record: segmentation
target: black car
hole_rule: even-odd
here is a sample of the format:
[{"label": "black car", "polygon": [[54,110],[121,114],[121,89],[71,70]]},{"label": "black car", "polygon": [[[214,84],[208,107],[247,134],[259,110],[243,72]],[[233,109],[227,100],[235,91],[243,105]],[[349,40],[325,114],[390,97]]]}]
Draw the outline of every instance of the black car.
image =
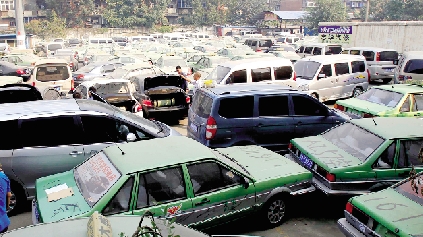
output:
[{"label": "black car", "polygon": [[183,89],[185,81],[178,75],[139,75],[129,79],[136,90],[133,94],[134,98],[138,100],[142,106],[143,112],[145,118],[156,118],[163,117],[181,118],[187,115],[188,106],[190,103],[190,98],[184,89]]},{"label": "black car", "polygon": [[28,80],[30,76],[30,69],[24,66],[15,65],[15,64],[8,62],[4,61],[0,61],[0,76],[18,76],[23,78],[24,82],[28,81]]},{"label": "black car", "polygon": [[30,101],[43,100],[41,93],[39,92],[37,88],[30,85],[24,84],[5,84],[7,85],[0,86],[0,104],[7,103],[16,103]]}]

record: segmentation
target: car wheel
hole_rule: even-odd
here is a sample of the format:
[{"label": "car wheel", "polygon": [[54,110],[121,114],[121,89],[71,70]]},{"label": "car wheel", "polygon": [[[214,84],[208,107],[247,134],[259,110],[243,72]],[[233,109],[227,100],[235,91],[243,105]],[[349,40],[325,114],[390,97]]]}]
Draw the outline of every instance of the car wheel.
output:
[{"label": "car wheel", "polygon": [[10,203],[8,212],[8,216],[12,216],[21,213],[21,212],[25,206],[27,199],[25,192],[22,187],[22,186],[17,183],[13,181],[11,183],[11,193],[12,195],[10,199]]},{"label": "car wheel", "polygon": [[60,93],[57,91],[53,89],[48,89],[44,94],[43,99],[46,100],[55,100],[60,99]]},{"label": "car wheel", "polygon": [[382,79],[383,81],[383,83],[387,84],[388,83],[393,80],[389,78]]},{"label": "car wheel", "polygon": [[280,195],[273,197],[266,202],[264,206],[262,211],[264,216],[262,217],[265,222],[264,224],[270,227],[274,227],[278,226],[285,220],[286,214],[287,205],[286,204],[286,199],[283,195]]},{"label": "car wheel", "polygon": [[363,90],[360,88],[356,87],[356,89],[355,87],[352,93],[352,97],[354,97],[354,98],[360,95],[361,93],[362,95]]}]

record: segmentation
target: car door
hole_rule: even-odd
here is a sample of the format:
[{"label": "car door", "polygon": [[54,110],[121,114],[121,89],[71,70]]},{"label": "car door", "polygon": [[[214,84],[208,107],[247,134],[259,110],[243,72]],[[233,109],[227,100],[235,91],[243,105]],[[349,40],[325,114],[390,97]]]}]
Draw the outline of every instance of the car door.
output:
[{"label": "car door", "polygon": [[12,180],[16,180],[16,174],[13,173],[11,165],[13,158],[12,156],[15,149],[21,149],[20,139],[18,133],[18,121],[19,120],[15,119],[0,121],[0,127],[3,134],[0,138],[0,163],[6,175]]},{"label": "car door", "polygon": [[258,97],[258,114],[257,123],[254,128],[256,144],[271,149],[280,149],[285,147],[294,136],[295,128],[295,123],[294,118],[290,116],[289,101],[289,95],[262,95]]},{"label": "car door", "polygon": [[189,217],[191,224],[201,224],[204,226],[213,225],[231,220],[237,214],[241,215],[246,211],[251,210],[255,203],[255,188],[252,182],[248,181],[248,187],[243,185],[245,179],[242,175],[215,161],[203,161],[203,162],[188,164],[187,167],[191,183],[193,195],[192,200],[194,216]]},{"label": "car door", "polygon": [[319,96],[319,98],[331,98],[333,95],[333,89],[334,83],[335,77],[334,79],[335,74],[333,72],[333,65],[331,64],[324,64],[326,65],[322,65],[321,69],[318,75],[317,76],[317,82],[313,84],[312,88],[309,89],[316,90]]},{"label": "car door", "polygon": [[295,137],[299,137],[314,136],[319,134],[325,131],[333,126],[334,122],[334,115],[328,111],[327,107],[318,101],[309,96],[305,95],[293,95],[291,96],[293,111],[292,116],[294,120],[295,128],[295,132],[294,130]]},{"label": "car door", "polygon": [[346,93],[348,89],[349,91],[348,84],[353,83],[354,79],[354,75],[351,75],[349,64],[349,62],[340,62],[334,64],[335,73],[336,75],[332,78],[333,88],[332,86],[333,93],[333,97],[336,98],[342,98],[345,93]]},{"label": "car door", "polygon": [[38,178],[70,170],[80,163],[85,159],[84,155],[82,131],[77,125],[77,119],[72,115],[59,115],[55,116],[48,115],[36,117],[21,117],[19,120],[19,137],[23,147],[15,150],[13,154],[14,158],[12,161],[12,168],[14,172],[19,175],[19,179],[23,182],[25,186],[34,188],[35,180]]},{"label": "car door", "polygon": [[423,94],[411,94],[411,98],[410,98],[412,103],[411,104],[411,109],[410,116],[420,117],[423,116]]},{"label": "car door", "polygon": [[139,181],[137,187],[137,199],[134,206],[133,215],[141,215],[147,211],[153,212],[155,216],[164,218],[171,217],[176,217],[176,222],[183,224],[191,224],[189,217],[190,213],[186,211],[192,209],[192,201],[188,196],[190,189],[188,189],[187,181],[189,181],[185,176],[181,166],[175,166],[177,167],[164,168],[160,168],[157,170],[139,174]]},{"label": "car door", "polygon": [[380,182],[380,181],[395,180],[397,179],[397,173],[395,167],[396,167],[394,162],[396,158],[396,154],[397,140],[394,140],[382,153],[376,160],[373,164],[372,166],[374,173],[375,171],[376,180]]},{"label": "car door", "polygon": [[396,174],[398,179],[403,179],[409,177],[412,169],[414,168],[417,173],[423,171],[423,142],[423,138],[417,138],[413,139],[408,139],[410,140],[401,139],[397,145],[399,146],[398,153],[396,161]]}]

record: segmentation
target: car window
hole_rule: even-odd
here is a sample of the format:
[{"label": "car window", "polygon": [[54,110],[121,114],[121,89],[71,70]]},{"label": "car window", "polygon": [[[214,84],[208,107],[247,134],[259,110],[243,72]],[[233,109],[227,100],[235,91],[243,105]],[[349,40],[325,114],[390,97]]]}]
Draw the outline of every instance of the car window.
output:
[{"label": "car window", "polygon": [[360,50],[351,50],[350,53],[352,55],[360,55]]},{"label": "car window", "polygon": [[423,74],[423,59],[412,59],[408,61],[407,62],[404,68],[404,73],[422,74]]},{"label": "car window", "polygon": [[204,162],[202,163],[189,165],[187,166],[193,187],[194,195],[198,196],[199,195],[224,188],[236,185],[240,183],[241,176],[235,174],[231,171],[220,165],[214,162]]},{"label": "car window", "polygon": [[374,61],[374,59],[375,53],[372,51],[363,51],[362,55],[365,57],[366,61]]},{"label": "car window", "polygon": [[310,97],[300,96],[294,96],[292,97],[294,104],[294,114],[297,116],[325,116],[327,113],[327,109],[321,105],[316,102],[316,100]]},{"label": "car window", "polygon": [[282,66],[280,67],[274,67],[274,74],[275,80],[283,80],[290,79],[292,77],[293,69],[291,66]]},{"label": "car window", "polygon": [[400,112],[410,112],[410,96],[408,96],[407,99],[406,99],[401,107]]},{"label": "car window", "polygon": [[400,150],[398,160],[398,168],[410,168],[413,166],[422,166],[423,164],[422,156],[423,148],[423,140],[421,139],[419,140],[402,140],[400,143]]},{"label": "car window", "polygon": [[244,118],[253,117],[254,107],[254,96],[241,96],[243,97],[224,98],[220,100],[219,115],[225,118]]},{"label": "car window", "polygon": [[172,168],[151,172],[143,175],[145,179],[146,193],[148,196],[149,205],[156,205],[160,203],[163,203],[180,199],[186,198],[185,189],[185,184],[182,170],[179,166],[179,168]]},{"label": "car window", "polygon": [[322,48],[316,47],[315,47],[313,51],[313,55],[321,55]]},{"label": "car window", "polygon": [[135,178],[131,177],[125,183],[112,199],[107,205],[101,214],[106,215],[110,215],[118,213],[125,212],[129,211],[129,210],[134,179]]},{"label": "car window", "polygon": [[379,104],[392,108],[396,107],[400,101],[404,96],[402,93],[395,92],[381,89],[377,88],[371,88],[357,97],[355,98],[362,100],[368,101],[370,102]]},{"label": "car window", "polygon": [[3,136],[0,136],[0,150],[10,150],[19,148],[19,146],[16,139],[18,139],[18,121],[16,120],[10,120],[8,121],[1,121],[0,124],[0,128],[2,132]]},{"label": "car window", "polygon": [[[64,145],[82,144],[83,138],[79,132],[79,130],[75,124],[73,116],[61,116],[59,117],[38,118],[21,120],[21,139],[23,147],[35,147],[39,146],[44,147],[52,147]],[[59,129],[61,134],[67,134],[65,135],[59,135],[56,130]]]},{"label": "car window", "polygon": [[298,53],[303,53],[305,48],[306,47],[302,46],[298,49]]},{"label": "car window", "polygon": [[54,81],[61,80],[65,80],[69,78],[69,73],[68,66],[58,66],[51,65],[47,66],[41,66],[36,68],[36,80],[44,82]]},{"label": "car window", "polygon": [[379,60],[382,61],[391,61],[398,60],[398,52],[394,51],[384,51],[380,52]]},{"label": "car window", "polygon": [[319,74],[325,74],[325,77],[331,77],[332,75],[332,69],[331,64],[326,64],[328,65],[323,65]]},{"label": "car window", "polygon": [[287,116],[289,115],[289,111],[288,96],[263,96],[259,98],[259,116]]},{"label": "car window", "polygon": [[313,49],[313,47],[305,47],[304,52],[306,54],[311,54]]},{"label": "car window", "polygon": [[373,168],[380,169],[390,169],[394,167],[394,161],[396,150],[396,142],[394,141],[381,155],[376,161],[374,165],[373,164]]},{"label": "car window", "polygon": [[84,135],[80,138],[84,138],[86,144],[104,143],[109,142],[115,142],[119,141],[116,127],[117,125],[117,121],[108,117],[102,116],[95,116],[81,115],[81,121],[83,125]]},{"label": "car window", "polygon": [[204,118],[208,118],[210,115],[211,110],[213,102],[213,99],[207,96],[205,93],[201,92],[196,92],[193,97],[193,101],[191,107],[192,111],[198,116]]},{"label": "car window", "polygon": [[256,40],[252,40],[254,41],[251,41],[250,46],[256,46],[257,45],[257,41]]},{"label": "car window", "polygon": [[412,111],[423,111],[423,94],[415,94],[411,95],[413,96],[413,106]]},{"label": "car window", "polygon": [[349,50],[344,50],[340,53],[343,54],[349,54]]},{"label": "car window", "polygon": [[265,68],[251,69],[252,82],[258,82],[266,80],[271,80],[271,69],[272,68],[269,67]]},{"label": "car window", "polygon": [[352,61],[351,63],[352,73],[363,72],[365,72],[365,62],[363,61]]},{"label": "car window", "polygon": [[335,71],[336,75],[340,75],[349,74],[349,68],[348,63],[336,63],[334,64],[335,68]]},{"label": "car window", "polygon": [[338,46],[329,46],[327,52],[325,53],[326,55],[331,54],[340,54],[342,50],[342,47]]},{"label": "car window", "polygon": [[247,72],[244,68],[244,70],[240,70],[232,72],[231,76],[230,74],[231,82],[234,83],[246,83],[247,81]]}]

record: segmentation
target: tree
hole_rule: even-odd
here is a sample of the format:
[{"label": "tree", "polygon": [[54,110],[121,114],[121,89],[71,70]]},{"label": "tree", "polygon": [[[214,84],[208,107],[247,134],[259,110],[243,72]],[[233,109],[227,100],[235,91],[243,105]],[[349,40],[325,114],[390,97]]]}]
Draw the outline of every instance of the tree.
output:
[{"label": "tree", "polygon": [[225,6],[222,7],[222,4],[219,3],[219,0],[207,0],[209,1],[201,0],[192,0],[192,14],[187,17],[191,19],[187,20],[191,22],[196,26],[203,26],[216,24],[220,23],[224,23],[226,22]]},{"label": "tree", "polygon": [[319,22],[342,22],[347,20],[348,16],[344,4],[339,0],[316,0],[315,5],[317,6],[308,9],[308,13],[305,18],[305,19],[310,30],[317,30]]},{"label": "tree", "polygon": [[[423,0],[370,0],[369,21],[401,21],[418,20],[422,20],[423,12]],[[366,6],[359,11],[359,16],[363,21],[365,18]]]},{"label": "tree", "polygon": [[48,34],[47,26],[48,22],[45,20],[33,20],[25,24],[25,29],[26,33],[36,35],[43,39],[44,40]]},{"label": "tree", "polygon": [[94,1],[92,0],[45,0],[46,8],[55,12],[59,16],[65,19],[66,25],[69,27],[83,27],[87,18],[93,13],[94,7]]},{"label": "tree", "polygon": [[66,36],[66,27],[65,20],[58,17],[56,13],[53,11],[48,15],[47,20],[33,20],[25,24],[25,29],[27,33],[36,35],[43,39],[44,40],[48,38],[53,38],[57,37],[58,38],[62,38]]},{"label": "tree", "polygon": [[256,25],[257,22],[255,21],[254,17],[260,13],[264,11],[269,10],[268,5],[266,0],[230,0],[226,3],[228,8],[228,12],[232,13],[228,15],[228,23],[238,25]]}]

